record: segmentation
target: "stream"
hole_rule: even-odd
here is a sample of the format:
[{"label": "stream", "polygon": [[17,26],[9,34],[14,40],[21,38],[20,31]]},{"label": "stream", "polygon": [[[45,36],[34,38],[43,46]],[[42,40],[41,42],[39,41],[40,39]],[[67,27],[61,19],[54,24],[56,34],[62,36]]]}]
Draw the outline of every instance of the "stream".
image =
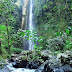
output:
[{"label": "stream", "polygon": [[9,66],[8,64],[7,67],[10,71],[11,72],[35,72],[35,69],[31,69],[21,68],[14,68],[10,62]]},{"label": "stream", "polygon": [[44,66],[40,66],[39,69],[32,69],[20,68],[14,68],[11,63],[7,65],[1,70],[0,71],[1,72],[72,72],[72,68],[68,65],[65,65],[61,67],[57,68],[56,68],[52,71],[48,68],[47,70],[43,71],[41,70],[45,67]]}]

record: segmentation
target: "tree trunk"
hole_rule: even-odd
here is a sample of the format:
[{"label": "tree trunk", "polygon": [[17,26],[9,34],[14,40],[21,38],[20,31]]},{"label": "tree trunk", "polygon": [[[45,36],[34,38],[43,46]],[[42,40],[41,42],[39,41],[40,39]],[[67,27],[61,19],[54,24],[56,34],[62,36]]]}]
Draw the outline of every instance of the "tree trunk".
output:
[{"label": "tree trunk", "polygon": [[0,55],[2,53],[1,48],[1,38],[0,41]]},{"label": "tree trunk", "polygon": [[9,33],[7,21],[6,22],[7,34],[8,46],[8,51],[10,55],[10,50],[9,39]]}]

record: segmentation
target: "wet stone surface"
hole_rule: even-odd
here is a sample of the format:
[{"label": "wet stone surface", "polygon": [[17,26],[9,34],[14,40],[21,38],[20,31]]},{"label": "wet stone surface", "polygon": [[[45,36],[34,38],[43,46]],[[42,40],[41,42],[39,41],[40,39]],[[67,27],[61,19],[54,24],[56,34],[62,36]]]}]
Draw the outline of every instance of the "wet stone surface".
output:
[{"label": "wet stone surface", "polygon": [[41,53],[38,54],[39,58],[40,59],[35,58],[37,59],[33,59],[34,53],[34,51],[29,51],[25,52],[25,50],[22,54],[16,55],[12,55],[12,58],[8,61],[11,62],[11,66],[10,64],[6,66],[2,69],[0,69],[0,72],[72,72],[72,54],[71,56],[72,52],[71,51],[67,51],[63,53],[59,53],[57,56],[53,56],[51,53],[51,51],[50,54],[46,54],[49,52],[48,50],[47,53],[46,50],[42,51],[42,55]]}]

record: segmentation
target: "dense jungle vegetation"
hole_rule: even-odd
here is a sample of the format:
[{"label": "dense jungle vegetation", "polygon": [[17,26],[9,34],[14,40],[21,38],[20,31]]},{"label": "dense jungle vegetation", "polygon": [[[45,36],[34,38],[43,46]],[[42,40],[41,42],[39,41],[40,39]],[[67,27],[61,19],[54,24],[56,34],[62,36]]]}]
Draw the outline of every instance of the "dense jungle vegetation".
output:
[{"label": "dense jungle vegetation", "polygon": [[43,1],[39,0],[34,0],[34,7],[35,21],[37,24],[39,35],[41,35],[43,38],[43,43],[41,43],[41,44],[44,50],[45,49],[49,49],[55,51],[55,50],[57,51],[61,50],[60,51],[68,50],[66,49],[71,50],[72,46],[72,1],[70,0],[41,0]]},{"label": "dense jungle vegetation", "polygon": [[22,18],[22,8],[21,4],[18,3],[17,5],[17,0],[0,0],[0,35],[1,45],[0,50],[0,54],[3,54],[0,56],[4,56],[2,57],[6,58],[11,56],[9,55],[10,53],[21,52],[22,50],[22,43],[20,39],[22,38],[18,37],[18,33],[17,32],[21,26]]},{"label": "dense jungle vegetation", "polygon": [[[56,52],[54,51],[62,52],[66,50],[72,50],[72,0],[34,0],[34,7],[33,11],[34,15],[34,20],[37,25],[38,31],[38,33],[40,37],[37,38],[39,39],[43,39],[43,41],[39,40],[38,39],[39,43],[39,47],[38,45],[37,47],[35,43],[35,49],[41,49],[50,50]],[[20,31],[22,20],[22,0],[17,4],[17,0],[0,0],[0,37],[1,41],[0,54],[3,54],[0,56],[4,56],[2,57],[6,58],[10,57],[9,53],[19,53],[22,51],[23,45],[22,47],[23,40],[23,36],[26,35],[29,37],[29,35],[30,31],[26,31],[26,33],[23,33]],[[21,4],[19,4],[20,2]],[[32,37],[31,35],[30,37]],[[5,55],[6,53],[6,57]]]}]

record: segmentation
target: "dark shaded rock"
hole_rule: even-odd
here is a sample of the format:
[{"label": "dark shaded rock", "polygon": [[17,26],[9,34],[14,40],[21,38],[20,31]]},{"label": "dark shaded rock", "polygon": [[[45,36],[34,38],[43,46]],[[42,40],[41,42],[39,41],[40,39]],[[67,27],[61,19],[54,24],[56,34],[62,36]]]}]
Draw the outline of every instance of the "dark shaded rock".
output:
[{"label": "dark shaded rock", "polygon": [[35,72],[42,72],[42,71],[44,68],[44,64],[43,64],[37,68]]},{"label": "dark shaded rock", "polygon": [[57,54],[57,58],[61,59],[62,66],[63,65],[68,64],[68,65],[72,66],[72,52],[70,51],[65,51],[67,52]]},{"label": "dark shaded rock", "polygon": [[50,58],[47,56],[43,56],[45,55],[41,56],[42,57],[40,58],[44,60],[44,62]]},{"label": "dark shaded rock", "polygon": [[46,61],[37,68],[35,72],[42,72],[44,68],[45,64],[49,63],[48,62],[48,60]]},{"label": "dark shaded rock", "polygon": [[44,68],[42,72],[53,72],[53,69],[51,68],[50,67],[48,64],[45,64]]},{"label": "dark shaded rock", "polygon": [[38,60],[34,61],[34,60],[30,62],[26,60],[21,60],[23,61],[17,62],[19,61],[12,63],[13,67],[18,68],[26,68],[33,69],[37,69],[42,63],[39,61]]},{"label": "dark shaded rock", "polygon": [[26,67],[27,68],[32,69],[32,62],[29,62]]},{"label": "dark shaded rock", "polygon": [[14,62],[14,59],[12,58],[8,60],[10,62],[8,63],[13,62]]},{"label": "dark shaded rock", "polygon": [[53,66],[53,68],[49,65],[48,60],[46,62],[37,68],[35,72],[72,72],[72,67],[67,64],[63,66],[60,67],[60,66],[56,68],[57,67],[54,68]]},{"label": "dark shaded rock", "polygon": [[53,72],[53,70],[49,65],[48,59],[47,61],[46,61],[42,64],[40,64],[42,65],[38,67],[35,72]]},{"label": "dark shaded rock", "polygon": [[41,59],[43,59],[45,61],[51,58],[52,56],[51,55],[51,51],[47,50],[43,50],[39,52],[41,53]]},{"label": "dark shaded rock", "polygon": [[48,65],[52,68],[56,68],[62,66],[61,61],[61,60],[57,58],[53,58],[48,60]]},{"label": "dark shaded rock", "polygon": [[64,58],[66,57],[61,56],[61,62],[63,65],[68,64],[70,63],[70,59],[68,58]]},{"label": "dark shaded rock", "polygon": [[70,65],[72,68],[72,60],[70,60]]},{"label": "dark shaded rock", "polygon": [[24,61],[12,63],[13,67],[18,68],[26,68],[26,67],[28,63],[28,61],[26,60]]},{"label": "dark shaded rock", "polygon": [[26,59],[25,61],[21,61],[20,64],[21,68],[26,68],[26,67],[28,63],[28,61]]},{"label": "dark shaded rock", "polygon": [[33,69],[37,69],[42,63],[40,61],[36,60],[36,61],[29,62],[29,65],[28,63],[27,68]]},{"label": "dark shaded rock", "polygon": [[12,63],[13,67],[18,68],[18,67],[16,62],[14,62]]},{"label": "dark shaded rock", "polygon": [[32,69],[37,69],[40,65],[37,63],[32,65]]},{"label": "dark shaded rock", "polygon": [[63,66],[55,69],[54,68],[54,72],[72,72],[72,67],[70,67],[70,66],[66,64],[66,65]]}]

